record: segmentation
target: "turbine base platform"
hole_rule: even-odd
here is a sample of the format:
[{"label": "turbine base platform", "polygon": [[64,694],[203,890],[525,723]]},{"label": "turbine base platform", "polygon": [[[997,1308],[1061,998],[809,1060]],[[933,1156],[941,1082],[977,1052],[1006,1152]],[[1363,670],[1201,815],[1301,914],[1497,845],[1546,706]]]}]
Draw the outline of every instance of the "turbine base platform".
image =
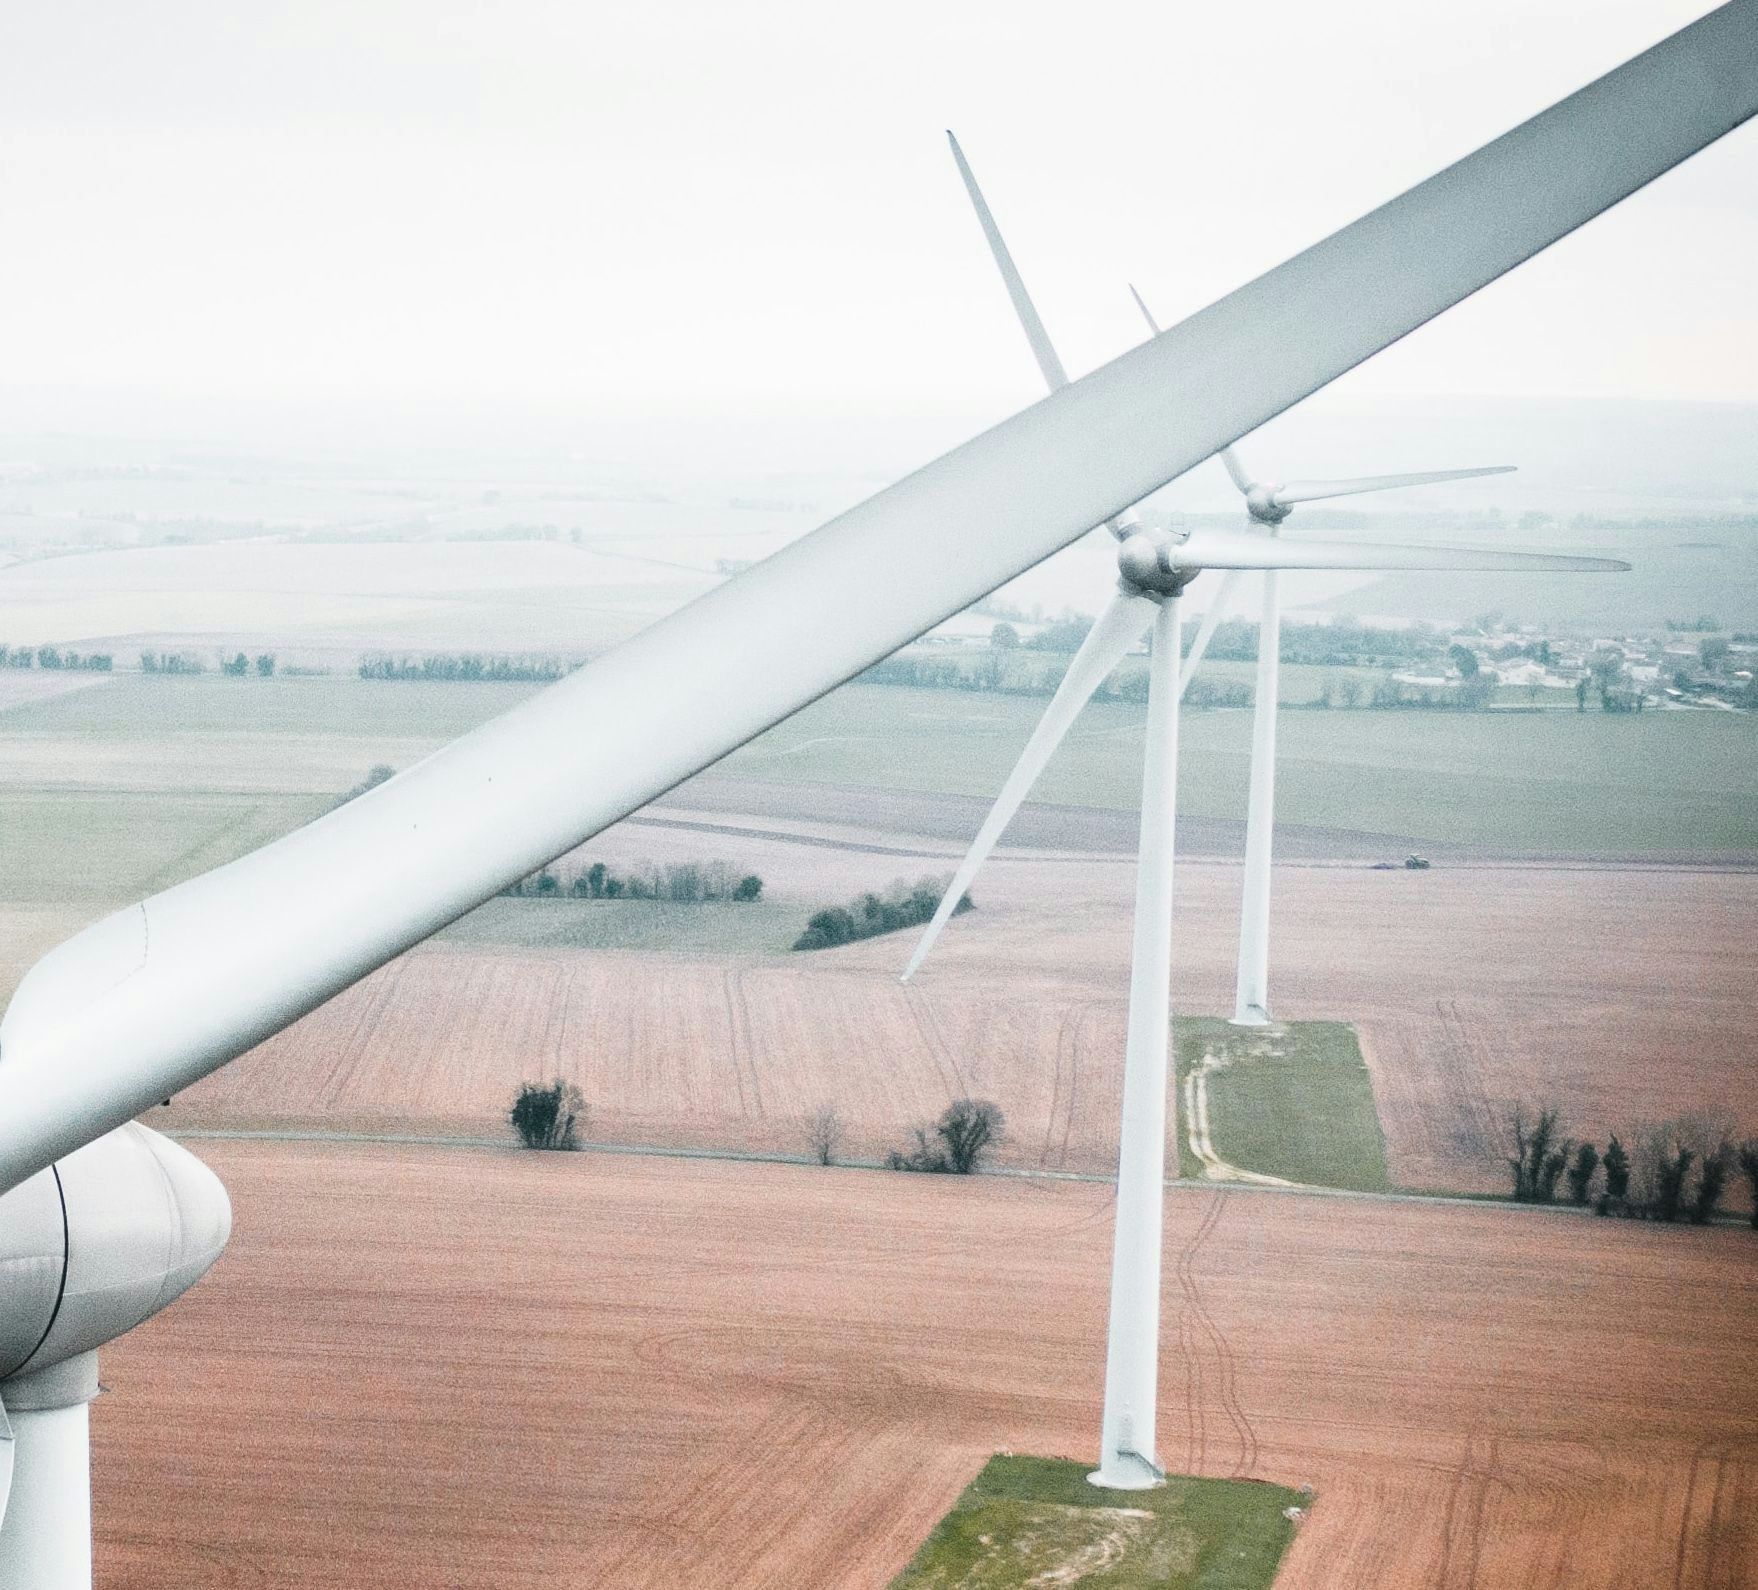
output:
[{"label": "turbine base platform", "polygon": [[1154,1489],[1164,1485],[1167,1479],[1166,1473],[1150,1460],[1135,1452],[1119,1452],[1104,1459],[1100,1468],[1086,1474],[1088,1483],[1098,1488],[1115,1490],[1134,1491]]},{"label": "turbine base platform", "polygon": [[1277,1025],[1264,1007],[1257,1005],[1246,1005],[1239,1008],[1229,1022],[1232,1026],[1252,1028],[1269,1028]]}]

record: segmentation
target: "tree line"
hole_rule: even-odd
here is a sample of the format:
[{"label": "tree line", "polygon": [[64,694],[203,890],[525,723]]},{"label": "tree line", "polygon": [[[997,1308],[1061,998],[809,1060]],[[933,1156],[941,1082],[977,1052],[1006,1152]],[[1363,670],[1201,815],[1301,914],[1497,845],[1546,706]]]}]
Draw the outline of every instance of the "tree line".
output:
[{"label": "tree line", "polygon": [[1632,1132],[1629,1146],[1613,1133],[1602,1152],[1594,1142],[1566,1137],[1558,1110],[1551,1106],[1533,1113],[1521,1106],[1508,1119],[1505,1161],[1512,1175],[1512,1199],[1521,1203],[1555,1204],[1564,1198],[1575,1207],[1593,1207],[1599,1215],[1677,1223],[1707,1224],[1716,1218],[1735,1172],[1748,1182],[1753,1204],[1751,1223],[1758,1230],[1758,1139],[1735,1143],[1724,1125],[1692,1117],[1645,1125]]},{"label": "tree line", "polygon": [[[899,879],[883,896],[868,891],[846,907],[830,907],[812,914],[805,929],[791,947],[796,951],[809,951],[835,947],[931,921],[950,878],[924,877],[912,886]],[[968,893],[961,896],[952,914],[957,915],[975,908]]]},{"label": "tree line", "polygon": [[762,897],[763,879],[725,861],[649,864],[627,872],[616,872],[601,861],[579,867],[570,874],[546,866],[502,890],[503,896],[519,898],[547,898],[655,900],[681,903],[756,902]]},{"label": "tree line", "polygon": [[369,680],[418,680],[452,682],[498,682],[549,683],[561,678],[583,666],[581,661],[540,654],[519,654],[440,653],[414,656],[375,652],[364,655],[358,666],[358,677]]},{"label": "tree line", "polygon": [[[876,662],[856,678],[856,683],[924,689],[950,689],[1047,698],[1058,686],[1065,668],[1049,658],[993,651],[945,656],[901,654]],[[1250,707],[1254,696],[1250,684],[1198,677],[1190,681],[1183,699],[1186,708],[1201,710]],[[1148,673],[1145,667],[1120,667],[1094,691],[1094,699],[1103,701],[1146,702],[1148,695]]]},{"label": "tree line", "polygon": [[35,667],[48,671],[64,670],[112,672],[113,655],[106,652],[79,653],[70,649],[64,650],[51,645],[10,647],[0,642],[0,667],[27,669]]}]

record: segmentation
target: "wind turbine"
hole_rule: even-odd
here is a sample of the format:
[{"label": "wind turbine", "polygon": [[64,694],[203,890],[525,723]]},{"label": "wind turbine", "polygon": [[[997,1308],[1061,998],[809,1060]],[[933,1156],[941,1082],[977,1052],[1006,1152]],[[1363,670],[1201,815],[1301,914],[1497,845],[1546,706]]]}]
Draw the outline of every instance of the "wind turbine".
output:
[{"label": "wind turbine", "polygon": [[[1234,1025],[1263,1026],[1271,1023],[1268,989],[1268,956],[1274,811],[1277,714],[1279,707],[1280,617],[1279,569],[1269,566],[1261,576],[1262,583],[1235,1004]],[[1275,537],[1300,503],[1514,472],[1514,465],[1323,480],[1292,480],[1282,484],[1260,482],[1246,470],[1234,446],[1222,448],[1218,454],[1229,477],[1244,498],[1249,521]],[[1162,330],[1134,285],[1130,292],[1155,336]]]},{"label": "wind turbine", "polygon": [[[1099,685],[1153,627],[1131,957],[1100,1467],[1089,1478],[1108,1489],[1144,1489],[1164,1479],[1155,1455],[1162,1216],[1171,1029],[1170,999],[1179,703],[1241,569],[1262,569],[1271,598],[1279,568],[1521,569],[1606,572],[1629,567],[1614,561],[1449,548],[1281,542],[1271,534],[1201,531],[1182,536],[1144,526],[1132,507],[1107,522],[1118,541],[1118,586],[1078,651],[911,956],[901,980],[913,976],[1041,771]],[[954,160],[1040,371],[1053,394],[1068,384],[1065,370],[955,135],[947,133]],[[1309,482],[1254,489],[1253,514],[1286,519],[1293,500],[1499,471],[1475,470],[1351,481]],[[1187,584],[1207,568],[1225,570],[1224,579],[1182,666],[1181,594]],[[1256,721],[1271,726],[1267,744],[1254,736],[1253,792],[1274,757],[1273,709]],[[1235,455],[1223,448],[1228,470],[1243,480]]]},{"label": "wind turbine", "polygon": [[[0,1398],[16,1410],[21,1348],[52,1440],[10,1440],[10,1504],[0,1526],[0,1590],[89,1590],[84,1409],[92,1384],[84,1357],[160,1308],[199,1275],[225,1240],[227,1206],[209,1175],[129,1124],[137,1113],[208,1075],[424,938],[1030,567],[1571,231],[1758,112],[1758,0],[1736,0],[1196,316],[916,472],[362,797],[267,846],[115,914],[54,949],[25,976],[0,1022]],[[1295,357],[1276,346],[1276,326],[1310,326]],[[39,1379],[73,1364],[65,1385]],[[1151,542],[1155,567],[1178,567]]]}]

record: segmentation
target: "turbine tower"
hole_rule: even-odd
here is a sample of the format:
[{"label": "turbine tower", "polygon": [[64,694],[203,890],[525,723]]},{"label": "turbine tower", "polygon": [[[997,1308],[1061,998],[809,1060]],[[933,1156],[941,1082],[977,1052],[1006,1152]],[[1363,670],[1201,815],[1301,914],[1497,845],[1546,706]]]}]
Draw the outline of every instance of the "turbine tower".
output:
[{"label": "turbine tower", "polygon": [[[370,792],[265,846],[86,927],[31,967],[0,1020],[0,1473],[10,1497],[0,1525],[0,1590],[90,1590],[84,1407],[96,1383],[92,1353],[189,1287],[223,1249],[231,1217],[222,1189],[199,1163],[132,1122],[138,1113],[209,1075],[524,875],[581,843],[1074,540],[1591,219],[1758,112],[1758,0],[1735,0],[1179,326],[957,448]],[[1175,700],[1176,595],[1198,567],[1265,569],[1291,550],[1258,535],[1173,538],[1144,530],[1120,547],[1121,573],[1163,596],[1142,598],[1166,634],[1158,659],[1163,714]],[[1269,358],[1269,330],[1295,323],[1311,329],[1293,356]],[[1356,567],[1352,548],[1304,547],[1307,567]],[[1154,1353],[1136,1340],[1132,1363],[1151,1364]],[[62,1384],[36,1379],[69,1365]]]},{"label": "turbine tower", "polygon": [[[1268,964],[1277,718],[1279,706],[1280,622],[1279,570],[1266,567],[1262,579],[1239,944],[1233,1024],[1244,1026],[1269,1026]],[[1251,524],[1275,537],[1299,503],[1514,472],[1514,465],[1323,480],[1294,480],[1278,484],[1260,482],[1246,470],[1234,445],[1218,452],[1229,478],[1242,495]],[[1154,336],[1162,330],[1133,283],[1130,290]]]},{"label": "turbine tower", "polygon": [[[1164,1168],[1171,1039],[1171,967],[1179,710],[1183,689],[1208,643],[1239,570],[1260,568],[1271,581],[1279,568],[1530,569],[1609,572],[1626,566],[1611,561],[1453,549],[1282,542],[1264,534],[1199,531],[1182,537],[1144,526],[1132,507],[1107,522],[1118,541],[1118,588],[1078,650],[1044,715],[915,948],[901,980],[911,978],[1050,757],[1099,686],[1153,625],[1131,958],[1100,1466],[1088,1478],[1107,1489],[1139,1489],[1162,1482],[1155,1449]],[[952,154],[1034,357],[1052,395],[1069,383],[1065,371],[956,137],[948,132]],[[1181,594],[1205,568],[1227,572],[1182,665]],[[1309,482],[1265,490],[1262,512],[1288,515],[1276,494],[1298,490],[1322,496],[1412,483],[1412,476],[1375,481]],[[1273,739],[1262,755],[1266,767],[1273,759]],[[1495,471],[1459,471],[1446,477]]]}]

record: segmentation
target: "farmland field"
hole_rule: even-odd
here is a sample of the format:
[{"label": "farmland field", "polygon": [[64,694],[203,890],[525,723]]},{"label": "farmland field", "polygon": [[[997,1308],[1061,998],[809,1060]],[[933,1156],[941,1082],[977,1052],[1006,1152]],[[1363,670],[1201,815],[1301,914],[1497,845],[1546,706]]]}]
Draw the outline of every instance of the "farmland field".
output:
[{"label": "farmland field", "polygon": [[[591,953],[444,938],[404,957],[177,1100],[168,1120],[212,1126],[305,1125],[479,1135],[497,1131],[519,1081],[563,1074],[583,1087],[597,1140],[803,1153],[802,1115],[828,1102],[849,1122],[848,1156],[877,1158],[962,1092],[997,1100],[1009,1119],[1003,1164],[1106,1174],[1115,1159],[1129,936],[1129,862],[1086,857],[1081,862],[1001,859],[910,986],[896,982],[913,935],[898,934],[823,953]],[[1350,1022],[1360,1039],[1385,1135],[1385,1167],[1394,1185],[1454,1191],[1502,1188],[1501,1127],[1514,1103],[1557,1103],[1571,1132],[1596,1136],[1685,1112],[1731,1116],[1735,1128],[1758,1136],[1758,1098],[1750,1089],[1750,990],[1758,976],[1758,949],[1741,927],[1758,907],[1758,875],[1511,868],[1403,873],[1305,866],[1284,871],[1273,919],[1272,1001],[1282,1020]],[[1183,1013],[1231,1009],[1239,870],[1195,863],[1181,873],[1175,1003]],[[896,856],[829,852],[851,884],[865,866],[870,887],[902,870]],[[740,854],[785,882],[782,843]],[[552,903],[503,901],[491,909],[547,923]],[[803,846],[792,865],[809,866],[820,851]]]},{"label": "farmland field", "polygon": [[[1547,854],[1749,852],[1758,848],[1758,807],[1746,797],[1758,751],[1758,719],[1744,715],[1680,712],[1617,718],[1597,714],[1290,711],[1280,721],[1277,821]],[[733,755],[723,766],[746,777],[993,795],[1044,709],[1042,699],[948,691],[850,687],[836,693]],[[1134,809],[1139,795],[1140,707],[1097,702],[1085,713],[1036,788],[1036,798],[1049,803]],[[1243,811],[1251,714],[1213,711],[1186,716],[1180,744],[1181,816],[1231,816]]]},{"label": "farmland field", "polygon": [[[779,1590],[874,1588],[894,1575],[997,1450],[1080,1458],[1097,1444],[1111,1204],[1105,1187],[646,1159],[229,1143],[202,1147],[233,1193],[238,1220],[230,1254],[186,1300],[104,1353],[105,1396],[93,1408],[98,1585],[133,1590],[213,1590],[246,1582],[312,1590],[384,1584],[504,1590],[563,1584]],[[1748,1357],[1758,1313],[1750,1231],[1682,1230],[1517,1211],[1180,1187],[1168,1197],[1159,1449],[1173,1470],[1315,1488],[1276,1589],[1466,1584],[1574,1590],[1758,1587],[1758,1389]]]},{"label": "farmland field", "polygon": [[[961,1091],[990,1094],[1009,1114],[1008,1164],[1104,1173],[1114,1161],[1133,834],[1134,715],[1119,705],[1095,713],[1051,794],[1100,804],[1027,807],[1016,830],[1032,851],[1001,851],[921,978],[898,987],[909,934],[809,956],[785,951],[812,908],[949,868],[984,808],[980,795],[933,794],[934,785],[991,789],[1040,702],[866,686],[844,691],[585,847],[575,862],[726,861],[765,879],[759,907],[497,901],[177,1102],[177,1118],[220,1127],[278,1122],[463,1133],[496,1132],[519,1080],[567,1073],[587,1091],[595,1133],[613,1141],[799,1152],[799,1116],[829,1102],[850,1119],[849,1154],[879,1157]],[[1295,750],[1281,811],[1297,805],[1301,770],[1319,766],[1350,798],[1306,813],[1354,826],[1284,826],[1284,857],[1388,855],[1419,842],[1442,862],[1431,875],[1307,865],[1280,868],[1273,925],[1272,991],[1278,1017],[1352,1023],[1372,1077],[1393,1185],[1489,1191],[1501,1186],[1500,1124],[1514,1103],[1558,1103],[1572,1132],[1597,1137],[1688,1110],[1755,1132],[1749,1037],[1758,877],[1739,871],[1467,865],[1546,838],[1564,859],[1613,828],[1632,854],[1689,854],[1712,839],[1747,842],[1750,720],[1726,714],[1479,716],[1290,712],[1282,742]],[[0,712],[0,998],[42,952],[89,920],[306,821],[380,760],[399,766],[528,692],[519,686],[120,676],[97,687]],[[1181,871],[1176,1002],[1189,1015],[1230,1010],[1238,870],[1193,860]],[[1189,856],[1237,854],[1237,812],[1216,799],[1192,753],[1181,842]],[[1232,735],[1243,747],[1244,713],[1193,716],[1188,739]],[[1470,799],[1451,848],[1408,833]],[[1578,761],[1630,793],[1626,802],[1585,787]],[[818,782],[835,773],[872,779],[867,787]],[[1403,832],[1362,832],[1378,814]],[[1386,810],[1401,779],[1409,808]]]}]

